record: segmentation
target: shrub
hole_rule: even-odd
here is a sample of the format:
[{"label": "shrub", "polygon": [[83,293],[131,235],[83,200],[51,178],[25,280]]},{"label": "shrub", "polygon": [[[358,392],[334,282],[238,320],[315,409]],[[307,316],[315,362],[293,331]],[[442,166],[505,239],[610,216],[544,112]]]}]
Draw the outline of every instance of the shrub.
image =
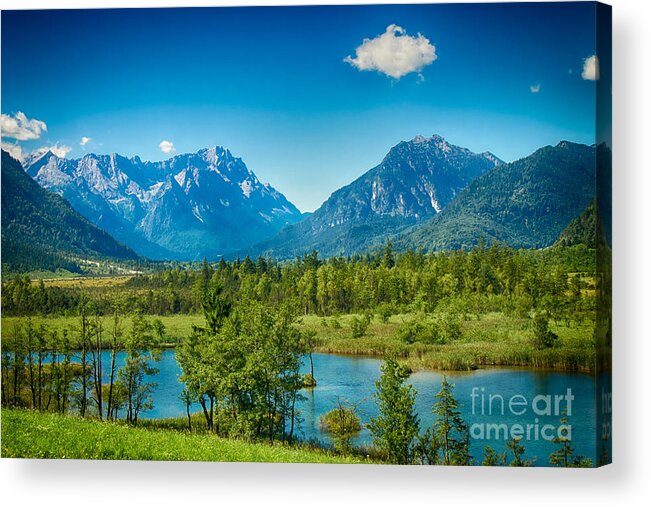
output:
[{"label": "shrub", "polygon": [[547,316],[541,312],[535,315],[533,322],[534,340],[533,342],[536,349],[540,350],[554,347],[555,344],[558,339],[558,335],[553,332],[549,329],[549,320]]},{"label": "shrub", "polygon": [[459,321],[453,318],[449,317],[445,317],[442,321],[440,325],[441,331],[443,338],[444,343],[449,343],[461,339],[462,335],[461,325]]},{"label": "shrub", "polygon": [[361,429],[361,420],[354,408],[339,401],[338,407],[321,416],[320,421],[321,429],[331,435],[335,444],[335,448],[341,452],[351,451],[351,440]]},{"label": "shrub", "polygon": [[353,316],[350,322],[350,326],[351,330],[352,338],[360,338],[365,335],[371,320],[371,316],[369,314],[365,314],[361,319],[356,316]]},{"label": "shrub", "polygon": [[304,388],[311,388],[316,387],[317,383],[316,379],[309,373],[308,373],[302,376],[302,384]]},{"label": "shrub", "polygon": [[402,324],[398,331],[398,338],[404,342],[410,344],[416,343],[416,342],[428,344],[442,344],[446,343],[446,338],[436,323],[427,321],[420,318],[415,318]]},{"label": "shrub", "polygon": [[390,317],[393,315],[394,311],[393,307],[387,303],[381,303],[377,308],[378,316],[381,322],[385,324],[389,322]]}]

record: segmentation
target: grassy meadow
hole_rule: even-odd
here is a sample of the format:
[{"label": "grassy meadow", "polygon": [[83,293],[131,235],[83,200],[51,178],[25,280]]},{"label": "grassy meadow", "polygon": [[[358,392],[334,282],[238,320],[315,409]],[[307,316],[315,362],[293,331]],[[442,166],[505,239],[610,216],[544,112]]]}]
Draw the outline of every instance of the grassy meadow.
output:
[{"label": "grassy meadow", "polygon": [[[376,316],[372,319],[364,335],[360,337],[353,337],[351,327],[353,318],[362,319],[361,315],[352,314],[335,317],[323,317],[311,315],[301,317],[297,327],[304,331],[311,331],[316,335],[315,348],[316,352],[377,356],[395,354],[413,370],[431,369],[452,370],[465,370],[493,366],[524,366],[549,369],[590,371],[594,368],[595,354],[592,322],[571,322],[569,326],[564,322],[550,322],[550,329],[558,335],[558,344],[553,348],[538,350],[531,345],[533,334],[530,319],[515,319],[498,312],[471,317],[461,322],[461,337],[453,342],[444,344],[406,343],[399,337],[401,327],[415,319],[445,317],[435,313],[425,316],[417,313],[393,315],[384,323]],[[165,325],[165,345],[174,346],[191,333],[193,326],[204,326],[204,317],[197,314],[175,314],[156,317]],[[34,325],[44,324],[51,330],[61,332],[65,329],[77,329],[79,318],[66,316],[36,316],[31,318]],[[11,347],[12,329],[17,323],[24,322],[25,317],[2,317],[2,345]],[[126,330],[131,327],[131,316],[125,316],[123,324]],[[110,317],[105,317],[105,329],[110,327]]]},{"label": "grassy meadow", "polygon": [[[152,317],[159,319],[165,327],[165,334],[164,345],[169,346],[173,346],[179,342],[182,338],[188,336],[191,332],[194,325],[200,326],[204,324],[204,320],[203,316],[194,314],[177,314],[173,315],[158,316]],[[52,331],[56,331],[60,334],[65,329],[75,331],[79,329],[79,317],[74,316],[61,316],[50,315],[46,316],[32,316],[31,320],[34,326],[45,325]],[[3,346],[11,347],[12,331],[15,325],[26,322],[26,317],[5,317],[3,316],[1,320],[2,342]],[[132,316],[124,315],[122,322],[123,329],[130,329],[132,325]],[[102,318],[107,331],[111,323],[111,318],[107,316]],[[109,338],[108,333],[104,337],[105,344],[108,346]]]},{"label": "grassy meadow", "polygon": [[368,462],[360,458],[339,455],[320,449],[302,448],[281,444],[253,443],[218,437],[212,434],[200,434],[168,429],[156,429],[152,427],[130,427],[124,424],[80,418],[76,416],[37,412],[32,410],[10,409],[2,408],[2,457],[41,458],[140,460],[179,461],[281,462],[302,463],[338,463],[351,464]]}]

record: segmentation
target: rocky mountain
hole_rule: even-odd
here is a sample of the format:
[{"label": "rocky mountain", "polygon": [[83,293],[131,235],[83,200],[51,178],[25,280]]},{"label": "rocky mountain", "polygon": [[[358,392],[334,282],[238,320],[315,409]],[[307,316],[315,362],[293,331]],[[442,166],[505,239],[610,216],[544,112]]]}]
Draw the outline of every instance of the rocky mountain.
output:
[{"label": "rocky mountain", "polygon": [[543,147],[529,156],[514,162],[497,166],[476,179],[439,215],[405,233],[396,243],[403,248],[423,248],[427,250],[456,249],[474,246],[481,236],[487,243],[497,240],[518,248],[538,248],[552,245],[572,220],[581,214],[595,197],[596,147],[563,141],[557,145]]},{"label": "rocky mountain", "polygon": [[37,269],[50,269],[64,268],[74,271],[78,270],[74,259],[78,257],[109,258],[124,260],[132,260],[138,257],[134,251],[119,242],[75,211],[65,199],[40,187],[35,181],[26,174],[20,163],[3,150],[1,167],[2,231],[2,262],[4,267],[10,271],[27,271]]},{"label": "rocky mountain", "polygon": [[409,142],[402,142],[392,148],[381,163],[348,185],[334,192],[317,211],[301,222],[283,229],[273,238],[245,251],[251,255],[268,254],[278,258],[288,258],[316,249],[322,256],[346,255],[366,250],[384,242],[386,238],[409,226],[437,215],[473,180],[488,170],[498,166],[501,162],[497,157],[489,153],[474,153],[467,149],[451,144],[441,137],[436,135],[430,137],[418,136]]},{"label": "rocky mountain", "polygon": [[299,221],[302,217],[298,209],[269,184],[262,184],[240,158],[235,158],[227,148],[216,147],[178,156],[162,162],[144,162],[139,157],[127,158],[116,154],[108,155],[90,154],[75,160],[60,158],[49,152],[27,164],[27,172],[43,187],[64,196],[73,207],[92,222],[128,245],[142,255],[156,259],[198,260],[204,257],[214,259],[272,236],[284,226]]}]

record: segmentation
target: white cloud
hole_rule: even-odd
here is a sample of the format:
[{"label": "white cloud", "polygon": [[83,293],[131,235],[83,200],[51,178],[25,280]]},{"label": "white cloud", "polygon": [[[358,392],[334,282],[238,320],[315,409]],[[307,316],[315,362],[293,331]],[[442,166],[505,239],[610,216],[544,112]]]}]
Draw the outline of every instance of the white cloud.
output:
[{"label": "white cloud", "polygon": [[415,36],[409,36],[402,27],[391,23],[384,33],[372,39],[366,39],[355,49],[355,57],[348,56],[343,60],[361,71],[377,71],[395,79],[399,79],[412,72],[419,72],[426,66],[434,62],[437,58],[435,46],[426,38],[419,33]]},{"label": "white cloud", "polygon": [[171,153],[175,151],[174,143],[168,140],[164,140],[159,143],[159,147],[163,153],[167,154]]},{"label": "white cloud", "polygon": [[531,85],[530,88],[531,93],[539,93],[541,88],[541,84],[539,83],[533,85]]},{"label": "white cloud", "polygon": [[82,136],[79,144],[81,145],[79,146],[84,146],[93,139],[91,138],[86,136]]},{"label": "white cloud", "polygon": [[12,138],[20,141],[37,139],[41,137],[42,132],[47,131],[47,126],[45,122],[35,119],[28,119],[24,113],[19,111],[13,116],[5,114],[1,114],[0,128],[2,137]]},{"label": "white cloud", "polygon": [[13,143],[3,142],[2,145],[2,149],[9,153],[12,157],[22,163],[24,161],[25,155],[21,146],[17,143]]},{"label": "white cloud", "polygon": [[589,80],[594,81],[599,79],[599,61],[597,55],[593,55],[584,59],[583,66],[582,74],[581,75],[584,80]]},{"label": "white cloud", "polygon": [[59,145],[59,142],[54,145],[48,146],[43,146],[31,152],[31,155],[36,158],[36,157],[40,156],[49,151],[53,154],[60,158],[65,158],[66,156],[72,149],[71,147],[64,145]]}]

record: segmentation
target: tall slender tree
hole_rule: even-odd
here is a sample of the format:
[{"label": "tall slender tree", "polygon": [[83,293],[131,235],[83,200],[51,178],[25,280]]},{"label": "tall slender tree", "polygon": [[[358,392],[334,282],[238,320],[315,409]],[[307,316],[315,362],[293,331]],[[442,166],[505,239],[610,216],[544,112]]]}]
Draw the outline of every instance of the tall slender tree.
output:
[{"label": "tall slender tree", "polygon": [[458,402],[453,395],[453,385],[448,382],[444,375],[441,385],[441,390],[436,394],[437,401],[433,408],[433,413],[438,416],[434,426],[434,431],[439,443],[442,455],[442,465],[470,465],[472,461],[469,450],[469,431],[461,415]]},{"label": "tall slender tree", "polygon": [[394,356],[386,359],[381,369],[382,375],[376,383],[376,391],[375,396],[378,407],[379,415],[371,420],[368,426],[373,436],[374,444],[383,451],[389,462],[397,464],[407,464],[412,463],[414,456],[414,444],[419,432],[419,420],[414,410],[416,393],[412,385],[404,385],[410,373],[405,368],[399,365]]}]

